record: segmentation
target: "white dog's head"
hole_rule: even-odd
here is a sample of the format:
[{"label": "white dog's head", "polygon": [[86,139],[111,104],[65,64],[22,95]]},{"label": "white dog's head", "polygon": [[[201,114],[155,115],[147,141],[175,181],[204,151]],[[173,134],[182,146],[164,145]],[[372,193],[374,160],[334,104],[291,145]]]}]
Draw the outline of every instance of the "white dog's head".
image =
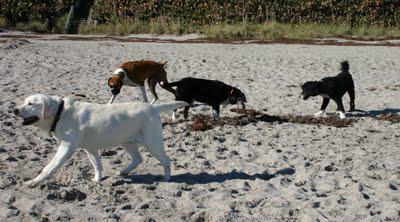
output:
[{"label": "white dog's head", "polygon": [[60,98],[53,96],[49,96],[41,94],[31,95],[31,96],[27,97],[22,105],[17,107],[14,111],[15,115],[23,118],[23,122],[22,125],[29,125],[37,123],[43,121],[50,121],[56,114],[59,104]]}]

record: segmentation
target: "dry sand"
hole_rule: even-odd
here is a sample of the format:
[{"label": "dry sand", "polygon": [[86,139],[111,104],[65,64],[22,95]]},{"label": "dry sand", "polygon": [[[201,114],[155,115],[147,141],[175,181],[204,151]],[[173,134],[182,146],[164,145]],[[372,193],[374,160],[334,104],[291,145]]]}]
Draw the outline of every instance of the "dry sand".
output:
[{"label": "dry sand", "polygon": [[[400,113],[400,48],[381,46],[346,46],[231,44],[214,44],[128,43],[109,41],[80,41],[8,40],[0,42],[0,221],[264,221],[400,221],[400,124],[377,120],[371,117],[387,112]],[[340,60],[349,60],[351,72],[356,83],[356,108],[367,112],[357,112],[349,118],[357,121],[347,128],[326,126],[260,122],[239,127],[225,125],[203,132],[188,132],[191,123],[185,122],[164,127],[165,147],[172,163],[172,182],[162,182],[162,166],[144,150],[144,162],[128,178],[115,175],[129,162],[126,152],[116,147],[103,152],[101,159],[104,166],[104,179],[99,185],[91,181],[93,170],[84,152],[79,151],[46,182],[35,188],[27,188],[22,182],[37,175],[55,154],[56,141],[43,135],[35,126],[21,127],[21,121],[12,114],[12,109],[30,94],[39,93],[63,96],[85,93],[87,102],[106,103],[110,97],[106,81],[112,70],[125,60],[168,60],[167,72],[170,82],[188,76],[220,80],[238,87],[246,93],[249,107],[274,115],[309,115],[318,110],[322,99],[317,97],[304,101],[299,98],[300,84],[307,80],[315,80],[338,73]],[[116,102],[140,100],[139,89],[124,87]],[[161,102],[173,100],[173,95],[157,86]],[[204,113],[211,115],[210,107],[200,106],[190,110],[190,115]],[[222,108],[222,116],[236,115],[227,108]],[[335,103],[328,106],[329,113],[336,111]],[[163,120],[169,119],[170,115],[163,114]],[[350,107],[345,96],[345,108]]]}]

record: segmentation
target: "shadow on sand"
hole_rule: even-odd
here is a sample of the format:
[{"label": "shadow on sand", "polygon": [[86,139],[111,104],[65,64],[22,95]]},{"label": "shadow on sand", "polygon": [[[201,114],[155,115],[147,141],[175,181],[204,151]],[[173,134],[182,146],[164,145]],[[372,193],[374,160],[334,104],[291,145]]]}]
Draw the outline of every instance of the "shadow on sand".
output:
[{"label": "shadow on sand", "polygon": [[355,112],[347,114],[349,115],[347,116],[354,117],[375,117],[383,115],[397,114],[400,113],[400,109],[386,108],[388,109],[376,110],[372,110],[368,111],[356,109]]},{"label": "shadow on sand", "polygon": [[[233,172],[218,174],[214,175],[214,174],[203,173],[195,174],[187,173],[175,175],[171,176],[170,182],[175,183],[183,183],[191,185],[196,184],[206,184],[214,182],[222,183],[228,180],[233,180],[237,179],[244,180],[253,180],[258,179],[265,180],[269,180],[279,175],[291,175],[295,174],[295,168],[285,168],[280,170],[279,170],[272,174],[266,173],[258,173],[251,175],[241,172],[231,171]],[[116,186],[124,184],[154,184],[152,183],[163,181],[163,177],[158,175],[144,174],[146,175],[137,175],[127,176],[122,179],[115,181],[111,186]]]}]

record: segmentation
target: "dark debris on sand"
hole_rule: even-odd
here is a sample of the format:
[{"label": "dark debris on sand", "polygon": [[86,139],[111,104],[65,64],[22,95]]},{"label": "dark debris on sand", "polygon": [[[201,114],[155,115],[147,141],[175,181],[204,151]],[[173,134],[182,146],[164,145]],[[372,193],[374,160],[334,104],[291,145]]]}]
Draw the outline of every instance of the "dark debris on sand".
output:
[{"label": "dark debris on sand", "polygon": [[392,113],[386,113],[388,114],[384,114],[374,117],[375,119],[383,121],[389,121],[393,123],[399,123],[400,121],[400,115],[399,115]]},{"label": "dark debris on sand", "polygon": [[350,126],[355,120],[349,119],[340,119],[336,116],[330,116],[322,118],[317,118],[310,116],[298,116],[292,115],[274,116],[268,115],[256,110],[249,110],[231,109],[232,112],[234,112],[247,115],[247,116],[263,122],[276,122],[280,124],[284,122],[288,122],[296,124],[300,124],[319,125],[333,126],[338,128]]},{"label": "dark debris on sand", "polygon": [[[213,128],[217,126],[229,125],[234,126],[243,126],[252,123],[256,124],[258,122],[278,123],[279,124],[287,122],[298,124],[321,125],[331,126],[340,128],[350,126],[355,120],[350,119],[346,119],[342,120],[335,116],[330,116],[322,118],[315,118],[311,116],[297,116],[293,115],[275,116],[266,114],[256,110],[250,109],[243,110],[239,109],[231,109],[230,111],[240,115],[234,116],[221,117],[216,119],[208,115],[197,114],[192,116],[191,120],[190,131],[206,131]],[[184,120],[180,120],[176,122],[164,122],[162,126],[169,125],[184,122]]]},{"label": "dark debris on sand", "polygon": [[283,118],[287,118],[289,122],[299,124],[319,125],[323,125],[336,127],[338,128],[347,127],[351,125],[351,124],[356,121],[352,119],[340,119],[336,116],[330,116],[321,118],[317,118],[310,116],[301,116],[287,115]]},{"label": "dark debris on sand", "polygon": [[270,116],[266,114],[261,114],[251,110],[246,114],[237,116],[221,117],[216,119],[208,115],[200,115],[202,114],[194,115],[191,119],[192,123],[190,129],[192,131],[205,131],[213,128],[217,126],[229,125],[234,126],[242,126],[247,125],[251,123],[256,123],[260,121],[267,122],[279,122],[277,123],[287,122],[286,120],[281,118],[277,116]]}]

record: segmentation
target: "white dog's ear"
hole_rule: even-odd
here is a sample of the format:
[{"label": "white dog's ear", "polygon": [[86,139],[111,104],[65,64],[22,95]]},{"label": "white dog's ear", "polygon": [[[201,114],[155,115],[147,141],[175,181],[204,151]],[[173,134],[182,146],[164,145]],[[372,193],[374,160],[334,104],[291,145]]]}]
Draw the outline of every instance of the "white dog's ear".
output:
[{"label": "white dog's ear", "polygon": [[51,117],[51,107],[49,103],[48,105],[48,103],[44,97],[40,97],[40,102],[42,107],[41,112],[41,118],[43,119],[47,119]]}]

